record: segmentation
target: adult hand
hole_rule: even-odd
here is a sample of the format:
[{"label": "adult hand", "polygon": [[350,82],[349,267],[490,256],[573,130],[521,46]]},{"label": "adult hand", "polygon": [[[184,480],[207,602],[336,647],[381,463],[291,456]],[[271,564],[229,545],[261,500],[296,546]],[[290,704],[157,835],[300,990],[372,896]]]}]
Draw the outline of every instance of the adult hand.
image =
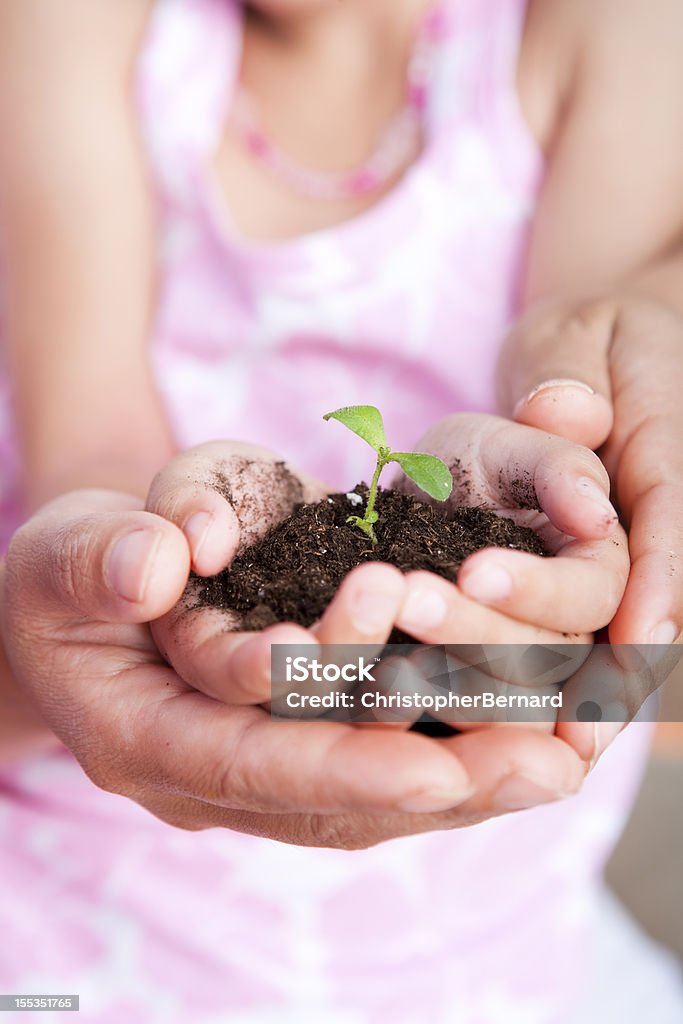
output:
[{"label": "adult hand", "polygon": [[507,337],[499,367],[500,409],[517,420],[600,450],[600,455],[612,480],[615,503],[628,530],[631,568],[625,595],[609,630],[612,643],[673,643],[680,635],[683,622],[683,575],[680,564],[683,553],[683,400],[683,317],[662,305],[639,299],[615,300],[543,308],[528,315]]},{"label": "adult hand", "polygon": [[[671,644],[680,639],[683,622],[683,517],[683,448],[683,316],[666,305],[643,298],[615,296],[608,299],[539,306],[521,320],[506,339],[499,364],[499,401],[501,412],[518,420],[598,449],[611,478],[616,506],[628,531],[631,566],[624,597],[608,631],[611,644]],[[620,727],[605,722],[600,748],[604,749]],[[592,741],[585,737],[578,749]]]},{"label": "adult hand", "polygon": [[177,602],[187,580],[190,558],[186,540],[174,524],[140,510],[135,499],[102,491],[73,493],[50,503],[19,530],[10,546],[2,587],[2,627],[7,653],[17,679],[55,732],[73,752],[91,779],[103,789],[130,797],[167,822],[185,828],[225,827],[299,844],[361,849],[393,836],[439,828],[453,828],[576,792],[584,776],[584,765],[567,744],[552,736],[521,730],[464,735],[439,744],[417,734],[361,730],[341,723],[278,723],[261,707],[230,707],[191,688],[161,659],[145,622],[166,612]]}]

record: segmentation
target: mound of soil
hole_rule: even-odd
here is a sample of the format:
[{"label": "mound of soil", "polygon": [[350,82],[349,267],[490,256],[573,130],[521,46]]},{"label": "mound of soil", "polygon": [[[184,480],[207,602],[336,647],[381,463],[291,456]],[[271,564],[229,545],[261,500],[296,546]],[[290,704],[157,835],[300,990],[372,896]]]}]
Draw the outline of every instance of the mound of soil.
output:
[{"label": "mound of soil", "polygon": [[[315,504],[298,504],[291,515],[256,543],[239,554],[228,569],[215,576],[198,582],[198,603],[236,611],[245,630],[259,630],[279,621],[293,621],[307,628],[319,618],[334,595],[346,573],[367,560],[392,563],[402,571],[425,569],[454,582],[462,562],[474,551],[489,546],[512,548],[540,555],[547,554],[537,533],[483,508],[462,507],[449,512],[396,490],[379,490],[375,508],[380,516],[375,528],[378,543],[374,546],[365,534],[346,522],[348,515],[361,514],[367,499],[367,486],[361,483],[352,492],[334,494]],[[391,643],[412,642],[397,629],[390,638]]]},{"label": "mound of soil", "polygon": [[[346,521],[348,516],[361,514],[367,499],[367,486],[361,483],[351,492],[333,494],[316,504],[296,504],[293,513],[235,558],[230,567],[212,578],[196,578],[198,604],[231,610],[239,615],[244,630],[258,630],[280,621],[293,621],[307,628],[320,617],[347,573],[365,561],[385,561],[405,571],[424,568],[454,582],[462,562],[474,551],[489,546],[512,548],[540,555],[547,554],[537,533],[482,507],[461,507],[449,512],[398,491],[380,489],[375,506],[380,518],[374,527],[378,543],[374,546],[366,535]],[[436,738],[453,735],[457,730],[425,714],[411,729]],[[414,639],[395,629],[389,637],[390,644],[414,643]]]}]

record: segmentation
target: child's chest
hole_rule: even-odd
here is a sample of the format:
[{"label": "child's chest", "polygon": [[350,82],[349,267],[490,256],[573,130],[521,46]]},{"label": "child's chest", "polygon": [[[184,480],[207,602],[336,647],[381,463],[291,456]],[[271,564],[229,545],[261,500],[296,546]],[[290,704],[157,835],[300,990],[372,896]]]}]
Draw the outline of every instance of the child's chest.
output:
[{"label": "child's chest", "polygon": [[[387,72],[378,88],[379,79],[368,79],[367,88],[343,80],[341,75],[326,77],[316,62],[298,72],[294,83],[283,64],[281,77],[273,67],[262,79],[248,69],[258,64],[259,43],[245,30],[242,41],[241,75],[247,78],[255,95],[265,142],[284,155],[303,178],[311,172],[325,181],[326,172],[331,183],[343,169],[362,168],[379,137],[404,104],[407,68],[405,52],[387,49],[380,62]],[[384,183],[370,193],[321,199],[296,187],[277,169],[277,160],[253,153],[231,105],[220,132],[220,143],[213,157],[214,176],[234,227],[243,238],[262,242],[291,238],[318,232],[357,218],[401,187],[404,176],[421,157],[424,138],[404,139],[403,150],[397,142],[393,169],[390,165]],[[544,153],[554,135],[559,108],[562,54],[557,52],[551,5],[529,0],[511,89],[516,90],[518,105],[530,135]],[[256,56],[248,57],[252,45]]]}]

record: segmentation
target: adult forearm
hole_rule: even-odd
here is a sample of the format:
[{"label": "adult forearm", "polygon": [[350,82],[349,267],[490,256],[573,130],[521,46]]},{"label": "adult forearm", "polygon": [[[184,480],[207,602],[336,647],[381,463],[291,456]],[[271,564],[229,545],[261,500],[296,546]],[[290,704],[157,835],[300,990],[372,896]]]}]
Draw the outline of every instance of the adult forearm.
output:
[{"label": "adult forearm", "polygon": [[627,294],[634,294],[660,302],[672,309],[683,317],[683,240],[680,245],[668,255],[649,265],[624,284],[623,291]]}]

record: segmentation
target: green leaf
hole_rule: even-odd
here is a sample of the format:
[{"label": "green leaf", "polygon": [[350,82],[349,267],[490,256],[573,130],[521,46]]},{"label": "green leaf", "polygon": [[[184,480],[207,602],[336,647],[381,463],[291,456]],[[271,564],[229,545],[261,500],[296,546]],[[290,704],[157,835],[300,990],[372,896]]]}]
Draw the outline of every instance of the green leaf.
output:
[{"label": "green leaf", "polygon": [[433,498],[440,501],[445,501],[451,494],[453,483],[451,473],[446,465],[434,455],[397,452],[393,452],[390,460],[398,463],[406,474],[411,479],[424,491]]},{"label": "green leaf", "polygon": [[366,441],[378,454],[381,448],[388,448],[382,417],[378,409],[373,406],[363,405],[357,406],[344,407],[324,415],[323,420],[335,419],[343,423],[346,427]]}]

